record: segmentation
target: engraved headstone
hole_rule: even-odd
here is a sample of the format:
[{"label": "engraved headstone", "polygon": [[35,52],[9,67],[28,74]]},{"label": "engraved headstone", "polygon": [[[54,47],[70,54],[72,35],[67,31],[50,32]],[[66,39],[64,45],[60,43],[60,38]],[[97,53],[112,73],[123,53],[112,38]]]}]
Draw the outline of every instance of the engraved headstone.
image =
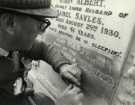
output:
[{"label": "engraved headstone", "polygon": [[[78,63],[81,69],[83,70],[82,87],[84,94],[85,94],[84,105],[111,105],[113,101],[112,101],[116,95],[121,77],[123,73],[126,59],[127,58],[131,43],[134,32],[135,14],[135,7],[134,5],[135,1],[133,0],[123,1],[125,0],[53,0],[52,5],[56,8],[59,15],[58,19],[51,19],[52,24],[50,28],[47,30],[47,34],[45,36],[45,40],[50,42],[59,47],[65,57],[74,62]],[[114,104],[117,105],[123,105],[121,104]]]}]

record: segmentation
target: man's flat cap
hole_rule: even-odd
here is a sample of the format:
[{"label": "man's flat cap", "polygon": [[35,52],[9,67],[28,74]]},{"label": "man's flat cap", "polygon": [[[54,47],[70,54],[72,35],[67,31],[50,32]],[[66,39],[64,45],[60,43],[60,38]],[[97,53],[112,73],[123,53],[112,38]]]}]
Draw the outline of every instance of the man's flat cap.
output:
[{"label": "man's flat cap", "polygon": [[52,18],[57,17],[57,13],[56,10],[52,9],[51,6],[51,0],[0,0],[0,9],[3,10],[17,12],[31,15],[35,15],[40,16]]}]

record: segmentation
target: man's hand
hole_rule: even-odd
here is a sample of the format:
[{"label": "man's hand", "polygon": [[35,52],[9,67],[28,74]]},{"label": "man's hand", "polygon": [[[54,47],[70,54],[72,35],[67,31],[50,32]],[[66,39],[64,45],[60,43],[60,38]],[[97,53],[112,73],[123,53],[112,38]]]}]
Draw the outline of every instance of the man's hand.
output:
[{"label": "man's hand", "polygon": [[75,86],[71,85],[69,85],[64,91],[61,95],[56,101],[56,105],[82,105],[82,102],[83,94],[79,88]]},{"label": "man's hand", "polygon": [[78,86],[80,86],[81,75],[82,73],[81,69],[77,67],[77,64],[70,65],[66,64],[67,65],[62,65],[64,66],[60,67],[60,74],[64,80],[66,80],[70,83],[72,83]]}]

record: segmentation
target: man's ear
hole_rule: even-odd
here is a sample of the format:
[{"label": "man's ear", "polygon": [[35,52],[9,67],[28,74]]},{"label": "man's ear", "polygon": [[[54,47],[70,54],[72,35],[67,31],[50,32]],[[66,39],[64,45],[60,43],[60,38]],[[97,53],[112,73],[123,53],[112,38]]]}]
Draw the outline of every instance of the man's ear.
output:
[{"label": "man's ear", "polygon": [[16,24],[15,21],[15,16],[10,14],[4,14],[4,16],[3,14],[1,18],[2,20],[1,24],[2,26],[9,35],[14,35],[14,31],[15,25]]}]

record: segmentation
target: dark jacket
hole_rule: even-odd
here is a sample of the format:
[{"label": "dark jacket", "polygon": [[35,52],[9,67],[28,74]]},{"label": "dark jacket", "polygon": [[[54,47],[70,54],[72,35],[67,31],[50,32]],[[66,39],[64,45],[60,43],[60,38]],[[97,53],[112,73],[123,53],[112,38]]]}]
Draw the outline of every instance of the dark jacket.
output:
[{"label": "dark jacket", "polygon": [[[7,92],[12,94],[13,90],[13,85],[15,81],[18,77],[23,77],[24,75],[25,70],[26,70],[24,65],[21,60],[25,57],[25,59],[28,58],[34,60],[43,60],[49,63],[54,69],[55,70],[58,72],[59,68],[61,65],[69,63],[67,59],[64,58],[59,50],[55,47],[49,44],[45,44],[44,42],[35,41],[32,48],[30,50],[24,51],[19,51],[18,56],[17,54],[18,62],[17,59],[15,61],[17,61],[17,63],[14,63],[14,60],[13,61],[12,56],[10,59],[10,55],[9,53],[9,57],[0,57],[0,95],[2,91],[3,92]],[[15,70],[16,68],[17,66],[17,70]]]}]

